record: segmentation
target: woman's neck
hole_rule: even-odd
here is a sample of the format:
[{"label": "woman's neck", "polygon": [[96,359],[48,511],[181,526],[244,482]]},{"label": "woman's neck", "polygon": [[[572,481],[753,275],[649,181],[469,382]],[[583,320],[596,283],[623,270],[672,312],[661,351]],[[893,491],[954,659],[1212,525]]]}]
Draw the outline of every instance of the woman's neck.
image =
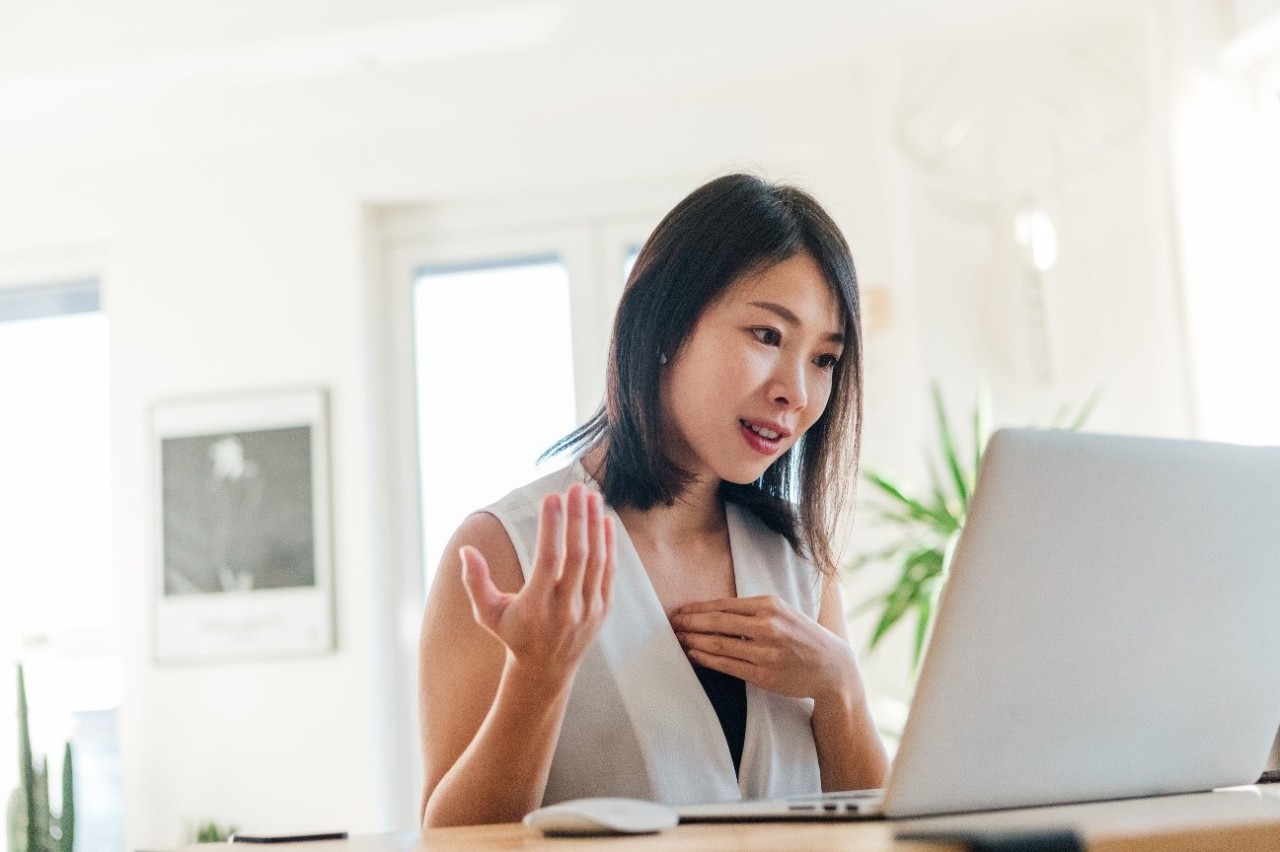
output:
[{"label": "woman's neck", "polygon": [[[686,487],[670,506],[659,503],[644,511],[630,506],[617,508],[618,515],[632,537],[643,536],[649,540],[676,543],[723,535],[726,524],[724,505],[719,495],[719,482],[709,477],[698,477]],[[585,454],[581,460],[586,471],[600,482],[605,448],[599,447]]]}]

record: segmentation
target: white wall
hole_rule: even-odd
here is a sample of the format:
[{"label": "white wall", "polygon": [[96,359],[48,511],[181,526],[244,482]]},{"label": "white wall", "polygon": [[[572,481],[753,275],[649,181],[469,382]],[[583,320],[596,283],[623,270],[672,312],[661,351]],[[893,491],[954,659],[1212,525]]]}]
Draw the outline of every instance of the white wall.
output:
[{"label": "white wall", "polygon": [[[103,288],[112,341],[115,553],[122,650],[126,663],[126,699],[122,715],[129,846],[178,842],[188,821],[210,818],[268,831],[327,826],[367,832],[412,823],[416,800],[390,800],[390,712],[383,701],[382,623],[390,614],[378,609],[380,573],[397,567],[374,562],[372,444],[379,439],[367,369],[376,340],[366,329],[367,287],[363,222],[368,204],[530,194],[562,188],[678,180],[688,185],[733,166],[756,165],[817,188],[854,234],[874,218],[873,199],[857,191],[843,152],[856,144],[849,112],[828,106],[852,101],[853,68],[840,65],[825,74],[717,91],[686,99],[636,100],[538,123],[494,121],[458,127],[174,155],[158,162],[44,173],[0,183],[0,252],[12,254],[89,242],[106,248]],[[158,667],[151,661],[150,606],[154,567],[147,410],[157,399],[318,384],[331,389],[338,652],[330,656],[230,664]]]},{"label": "white wall", "polygon": [[[991,367],[966,306],[981,259],[931,211],[919,178],[895,150],[891,129],[904,54],[825,48],[803,62],[761,64],[750,53],[723,53],[729,72],[694,77],[630,70],[615,89],[571,86],[591,69],[565,66],[518,79],[537,57],[392,75],[214,95],[127,110],[118,123],[94,116],[101,139],[63,131],[71,120],[21,132],[10,150],[29,161],[0,168],[0,259],[91,245],[104,251],[103,288],[112,334],[115,572],[127,695],[122,714],[129,848],[181,841],[188,821],[214,819],[264,831],[335,827],[362,833],[413,824],[417,791],[403,785],[411,708],[391,700],[402,668],[394,605],[397,565],[382,536],[388,430],[377,409],[382,331],[369,313],[380,281],[368,273],[382,248],[368,214],[390,206],[521,199],[601,187],[686,186],[739,166],[813,188],[847,230],[865,286],[884,288],[894,320],[868,340],[866,459],[883,468],[920,473],[919,449],[927,435],[926,377],[941,376],[959,405]],[[338,651],[332,656],[159,668],[150,659],[154,502],[151,490],[147,412],[157,399],[318,384],[331,390]],[[1110,391],[1097,422],[1111,428],[1178,433],[1190,428],[1166,207],[1158,102],[1148,129],[1095,186],[1085,211],[1103,209],[1096,249],[1120,255],[1100,281],[1112,333],[1134,335],[1105,362]],[[1014,418],[1037,413],[1046,398],[1092,385],[1089,374],[1059,388],[997,387]],[[905,678],[904,648],[895,644],[867,664],[872,690],[901,695]],[[1138,72],[1159,101],[1159,47],[1140,26],[1118,36],[1143,57]],[[884,578],[870,575],[848,595],[863,598]]]}]

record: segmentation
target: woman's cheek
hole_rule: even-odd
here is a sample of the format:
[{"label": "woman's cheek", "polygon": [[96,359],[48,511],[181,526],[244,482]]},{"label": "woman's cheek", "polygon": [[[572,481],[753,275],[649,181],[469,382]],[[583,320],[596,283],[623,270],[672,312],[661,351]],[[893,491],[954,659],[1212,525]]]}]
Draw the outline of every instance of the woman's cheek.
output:
[{"label": "woman's cheek", "polygon": [[830,400],[832,387],[829,376],[823,383],[817,387],[815,395],[811,399],[810,409],[807,413],[808,417],[808,425],[806,429],[819,419],[824,412]]}]

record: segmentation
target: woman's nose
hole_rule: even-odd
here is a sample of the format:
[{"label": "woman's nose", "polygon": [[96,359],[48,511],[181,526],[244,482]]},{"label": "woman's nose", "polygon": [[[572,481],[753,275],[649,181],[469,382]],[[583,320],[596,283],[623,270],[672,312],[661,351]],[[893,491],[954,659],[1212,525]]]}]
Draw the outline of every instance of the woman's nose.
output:
[{"label": "woman's nose", "polygon": [[807,403],[807,390],[804,367],[803,363],[795,364],[784,361],[780,361],[774,374],[774,385],[772,389],[772,397],[777,404],[787,409],[802,409]]}]

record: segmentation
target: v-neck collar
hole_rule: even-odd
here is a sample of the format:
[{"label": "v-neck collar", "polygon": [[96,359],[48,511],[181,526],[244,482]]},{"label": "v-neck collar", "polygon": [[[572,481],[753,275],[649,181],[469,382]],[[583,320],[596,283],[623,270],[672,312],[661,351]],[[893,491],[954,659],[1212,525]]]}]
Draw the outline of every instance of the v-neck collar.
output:
[{"label": "v-neck collar", "polygon": [[[757,688],[747,685],[747,719],[743,756],[737,773],[718,716],[678,640],[627,529],[613,507],[605,507],[615,524],[616,553],[613,605],[596,642],[618,676],[617,683],[645,755],[661,756],[661,764],[647,767],[660,799],[674,804],[741,799],[741,785],[751,774],[757,750],[749,745],[758,734]],[[753,567],[736,505],[725,505],[736,592],[739,597],[758,593],[751,576]],[[575,461],[575,477],[597,491],[598,485],[579,460]]]}]

